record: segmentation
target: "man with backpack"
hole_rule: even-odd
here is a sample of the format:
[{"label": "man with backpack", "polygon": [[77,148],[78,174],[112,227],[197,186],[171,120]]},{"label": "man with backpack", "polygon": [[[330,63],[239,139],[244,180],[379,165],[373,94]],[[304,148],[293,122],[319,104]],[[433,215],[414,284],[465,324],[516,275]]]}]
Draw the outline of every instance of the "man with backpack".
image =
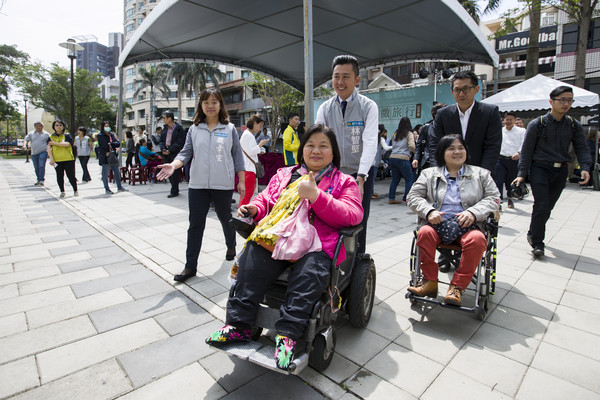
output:
[{"label": "man with backpack", "polygon": [[529,230],[527,234],[527,239],[532,248],[532,254],[536,257],[544,256],[545,225],[566,184],[568,172],[567,164],[570,159],[569,152],[569,145],[573,143],[582,171],[580,185],[586,184],[590,178],[588,168],[591,161],[581,124],[566,114],[570,109],[574,101],[572,88],[568,86],[559,86],[550,93],[550,99],[551,111],[545,115],[535,119],[529,123],[527,129],[519,160],[517,177],[512,183],[518,186],[529,176],[534,201]]}]

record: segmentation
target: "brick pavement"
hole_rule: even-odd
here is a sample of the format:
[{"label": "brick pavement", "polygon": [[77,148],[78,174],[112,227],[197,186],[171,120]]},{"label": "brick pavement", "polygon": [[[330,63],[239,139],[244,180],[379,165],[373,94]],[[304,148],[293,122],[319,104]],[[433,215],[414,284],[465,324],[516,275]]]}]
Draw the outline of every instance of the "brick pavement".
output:
[{"label": "brick pavement", "polygon": [[[568,185],[548,225],[547,257],[533,261],[525,237],[531,200],[516,203],[516,208],[503,213],[499,237],[498,288],[486,321],[439,307],[413,306],[404,298],[408,281],[408,257],[415,217],[403,206],[389,205],[385,199],[372,202],[368,249],[376,261],[378,280],[373,315],[367,329],[356,329],[339,320],[335,358],[324,374],[308,368],[298,377],[284,376],[215,352],[204,344],[204,338],[222,324],[228,291],[227,274],[231,263],[224,261],[225,247],[220,225],[214,213],[210,213],[197,277],[174,286],[171,275],[183,268],[187,223],[186,184],[180,197],[167,200],[168,184],[126,186],[131,192],[105,196],[96,162],[90,163],[93,181],[79,187],[80,196],[59,200],[53,169],[48,167],[46,188],[34,187],[33,167],[22,160],[0,161],[0,398],[31,399],[164,399],[259,399],[280,398],[291,392],[294,399],[416,398],[438,399],[455,393],[464,398],[555,398],[600,399],[600,351],[597,346],[600,328],[600,249],[600,193]],[[376,183],[376,192],[386,194],[390,179]]]}]

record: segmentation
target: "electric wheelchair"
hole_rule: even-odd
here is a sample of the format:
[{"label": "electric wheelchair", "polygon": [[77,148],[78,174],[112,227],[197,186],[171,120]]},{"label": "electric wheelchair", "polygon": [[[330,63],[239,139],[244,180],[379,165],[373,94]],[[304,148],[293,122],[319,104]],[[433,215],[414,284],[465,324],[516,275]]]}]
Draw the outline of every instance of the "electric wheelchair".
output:
[{"label": "electric wheelchair", "polygon": [[[224,344],[209,344],[214,348],[231,356],[236,356],[280,373],[297,375],[308,365],[322,372],[330,365],[334,353],[336,341],[335,322],[340,314],[345,313],[353,327],[365,327],[370,318],[374,301],[376,278],[375,264],[369,254],[356,254],[358,232],[362,230],[362,225],[341,229],[333,258],[329,284],[319,300],[313,307],[312,313],[303,337],[298,341],[294,359],[286,371],[277,367],[273,356],[275,349],[273,344],[266,345],[258,341],[263,329],[273,330],[276,322],[280,317],[280,306],[284,304],[289,270],[284,271],[281,275],[267,291],[259,307],[251,340],[246,342],[232,342]],[[346,253],[346,259],[336,267],[338,257],[343,243]],[[230,288],[230,296],[234,295],[236,288],[236,283]],[[244,236],[243,232],[237,232]]]},{"label": "electric wheelchair", "polygon": [[[473,307],[447,305],[442,301],[425,297],[420,297],[408,292],[405,297],[409,299],[411,303],[420,302],[434,304],[466,312],[474,313],[478,319],[484,320],[487,313],[489,296],[494,294],[495,290],[496,277],[497,243],[498,223],[493,214],[490,214],[485,223],[485,228],[483,232],[486,238],[487,246],[466,292],[474,292],[475,301]],[[443,257],[445,261],[440,267],[440,272],[449,272],[452,267],[457,268],[460,262],[461,252],[461,244],[453,243],[448,245],[440,244],[435,248]],[[410,286],[414,286],[423,279],[421,268],[419,249],[417,245],[417,229],[412,240],[410,262]],[[440,280],[439,282],[449,284]]]}]

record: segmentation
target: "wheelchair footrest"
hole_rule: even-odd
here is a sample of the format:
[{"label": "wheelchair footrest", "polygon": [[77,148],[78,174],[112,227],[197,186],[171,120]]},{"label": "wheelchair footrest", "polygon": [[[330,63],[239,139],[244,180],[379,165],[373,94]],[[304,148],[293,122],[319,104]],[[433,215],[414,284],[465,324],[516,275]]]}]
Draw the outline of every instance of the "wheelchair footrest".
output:
[{"label": "wheelchair footrest", "polygon": [[308,364],[308,355],[304,352],[299,353],[288,368],[287,370],[283,370],[277,367],[274,357],[275,347],[271,345],[267,345],[254,341],[236,342],[219,345],[209,344],[213,349],[225,353],[230,356],[234,356],[251,362],[273,371],[286,375],[298,375]]},{"label": "wheelchair footrest", "polygon": [[449,308],[454,310],[472,313],[478,313],[482,311],[480,305],[476,304],[472,307],[450,305],[436,299],[425,297],[416,296],[410,292],[406,292],[405,298],[409,299],[413,301],[432,304],[438,305],[445,308]]}]

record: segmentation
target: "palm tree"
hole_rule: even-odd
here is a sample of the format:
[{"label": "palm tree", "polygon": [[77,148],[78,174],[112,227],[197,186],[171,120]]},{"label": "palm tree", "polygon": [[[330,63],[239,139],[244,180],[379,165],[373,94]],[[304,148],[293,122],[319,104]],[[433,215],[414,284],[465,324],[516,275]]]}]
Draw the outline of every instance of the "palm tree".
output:
[{"label": "palm tree", "polygon": [[170,90],[167,84],[168,74],[171,65],[164,63],[162,63],[156,66],[152,64],[147,69],[140,65],[139,71],[138,71],[140,78],[135,80],[133,84],[137,87],[132,97],[136,98],[140,92],[145,91],[147,87],[150,87],[150,104],[151,126],[151,132],[154,132],[154,126],[156,107],[155,109],[156,91],[157,91],[163,94],[169,94]]},{"label": "palm tree", "polygon": [[179,123],[181,124],[182,112],[182,101],[183,93],[187,92],[189,96],[192,92],[197,101],[200,91],[206,88],[207,84],[211,81],[217,89],[219,82],[225,79],[225,74],[213,64],[189,62],[179,62],[173,64],[169,72],[169,79],[176,79],[178,87],[178,109],[180,110],[178,116]]}]

